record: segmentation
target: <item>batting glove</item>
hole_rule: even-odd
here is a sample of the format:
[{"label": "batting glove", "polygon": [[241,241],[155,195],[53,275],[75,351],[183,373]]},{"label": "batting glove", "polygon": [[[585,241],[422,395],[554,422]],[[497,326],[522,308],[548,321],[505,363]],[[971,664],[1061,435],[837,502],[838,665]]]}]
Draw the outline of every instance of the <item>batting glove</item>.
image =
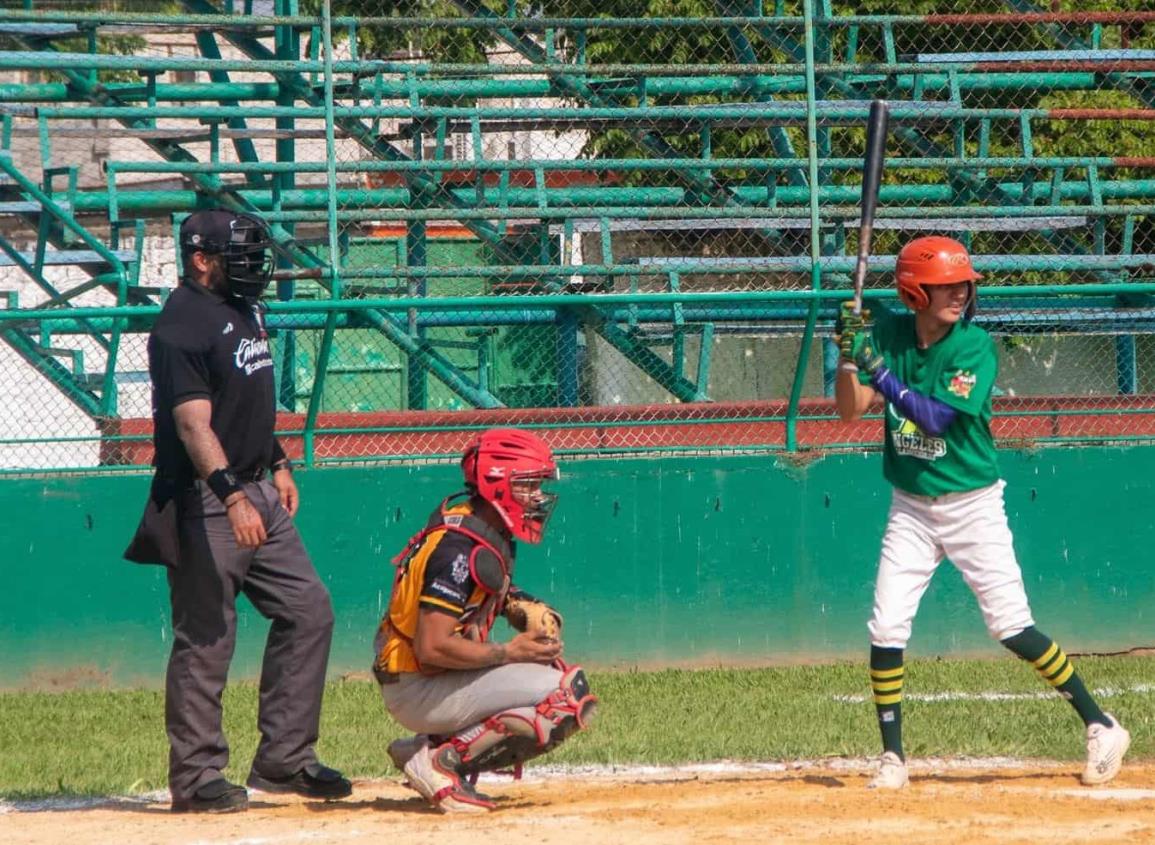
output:
[{"label": "batting glove", "polygon": [[854,312],[852,302],[846,302],[841,304],[839,313],[834,325],[836,338],[839,344],[841,357],[847,360],[853,360],[855,342],[857,336],[868,334],[870,315],[869,310],[862,310],[859,314]]},{"label": "batting glove", "polygon": [[856,335],[851,358],[860,370],[872,375],[881,368],[885,366],[885,359],[874,347],[870,336],[866,334]]}]

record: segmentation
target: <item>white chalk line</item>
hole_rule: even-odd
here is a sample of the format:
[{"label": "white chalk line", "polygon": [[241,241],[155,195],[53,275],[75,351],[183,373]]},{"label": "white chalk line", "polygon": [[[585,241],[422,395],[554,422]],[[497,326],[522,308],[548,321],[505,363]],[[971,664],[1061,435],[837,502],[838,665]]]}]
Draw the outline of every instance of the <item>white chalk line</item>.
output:
[{"label": "white chalk line", "polygon": [[[873,773],[877,768],[877,758],[833,758],[824,758],[760,762],[727,760],[667,766],[651,765],[555,766],[547,765],[535,766],[525,771],[522,781],[532,783],[563,779],[635,782],[649,780],[673,781],[735,775],[750,776],[819,770],[829,772],[856,774]],[[916,758],[907,763],[914,774],[962,770],[992,771],[1027,768],[1036,769],[1062,769],[1071,767],[1071,763],[1049,760],[1033,760],[1009,757],[959,757],[947,758]],[[482,780],[500,781],[501,776],[484,774]]]},{"label": "white chalk line", "polygon": [[[560,780],[633,782],[656,781],[681,781],[730,776],[752,776],[808,771],[860,774],[872,772],[878,767],[876,758],[819,758],[788,761],[714,761],[670,766],[648,765],[549,765],[535,766],[525,771],[522,782],[529,784]],[[914,777],[962,771],[977,772],[1029,769],[1059,770],[1070,769],[1073,764],[1069,762],[1008,757],[917,758],[907,762]],[[0,800],[0,815],[18,813],[65,812],[128,804],[141,805],[168,803],[170,797],[167,789],[131,796],[52,798],[33,800]],[[1155,800],[1155,789],[1099,788],[1030,790],[1052,795],[1087,798],[1093,800]],[[230,845],[264,845],[275,840],[262,838],[230,839]],[[358,787],[371,786],[376,783],[396,783],[394,779],[356,780]],[[481,782],[509,782],[508,776],[483,774]],[[301,831],[294,839],[316,838],[312,831]],[[275,841],[287,841],[279,835]]]},{"label": "white chalk line", "polygon": [[279,843],[323,840],[327,842],[345,839],[361,839],[365,836],[364,832],[356,829],[342,828],[334,830],[332,825],[323,828],[314,830],[304,829],[289,833],[279,833],[275,836],[261,837],[245,837],[234,839],[211,839],[191,840],[187,845],[279,845]]},{"label": "white chalk line", "polygon": [[1155,797],[1155,790],[1135,788],[1100,788],[1054,790],[1052,794],[1103,801],[1109,800],[1132,801],[1149,801]]},{"label": "white chalk line", "polygon": [[[945,692],[903,694],[903,701],[931,702],[980,701],[1000,701],[1041,700],[1053,698],[1058,694],[1052,690],[1043,690],[1034,692],[1010,693],[990,691],[976,692],[949,691]],[[1097,698],[1109,698],[1129,694],[1150,694],[1155,692],[1155,684],[1137,684],[1128,687],[1120,688],[1098,688],[1091,690],[1091,694]],[[873,700],[871,696],[859,694],[853,695],[836,695],[830,698],[841,703],[858,704]]]}]

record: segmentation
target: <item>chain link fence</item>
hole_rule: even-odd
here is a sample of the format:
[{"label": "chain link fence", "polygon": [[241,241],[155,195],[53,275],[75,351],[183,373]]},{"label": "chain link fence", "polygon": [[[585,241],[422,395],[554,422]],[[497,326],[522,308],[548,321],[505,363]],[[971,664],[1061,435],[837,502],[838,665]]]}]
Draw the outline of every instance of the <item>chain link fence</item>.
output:
[{"label": "chain link fence", "polygon": [[873,99],[888,101],[891,121],[866,295],[893,309],[893,257],[907,239],[935,232],[963,240],[983,275],[978,320],[997,340],[996,434],[1005,445],[1155,440],[1155,122],[1155,15],[1136,0],[1035,7],[1024,0],[902,3],[653,1],[634,3],[332,0],[186,0],[168,3],[0,1],[0,393],[0,466],[10,471],[143,466],[152,454],[145,337],[159,304],[180,278],[172,233],[191,209],[213,205],[257,210],[273,224],[279,269],[269,297],[283,435],[291,452],[313,463],[439,458],[457,452],[473,431],[497,424],[535,427],[565,454],[813,451],[878,445],[880,420],[840,424],[830,400],[836,356],[830,325],[855,271],[866,113]]}]

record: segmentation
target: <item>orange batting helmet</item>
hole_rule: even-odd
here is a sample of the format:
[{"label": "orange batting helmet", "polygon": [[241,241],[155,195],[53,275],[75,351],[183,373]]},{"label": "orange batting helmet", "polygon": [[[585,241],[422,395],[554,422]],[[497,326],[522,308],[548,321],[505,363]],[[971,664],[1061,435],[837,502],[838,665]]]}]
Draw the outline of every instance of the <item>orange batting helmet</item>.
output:
[{"label": "orange batting helmet", "polygon": [[927,236],[914,239],[904,246],[897,257],[895,276],[899,295],[903,302],[915,312],[929,307],[929,296],[923,287],[927,285],[949,285],[964,282],[971,282],[971,296],[967,313],[968,319],[973,313],[975,297],[974,282],[983,277],[973,269],[967,249],[956,240],[942,236]]}]

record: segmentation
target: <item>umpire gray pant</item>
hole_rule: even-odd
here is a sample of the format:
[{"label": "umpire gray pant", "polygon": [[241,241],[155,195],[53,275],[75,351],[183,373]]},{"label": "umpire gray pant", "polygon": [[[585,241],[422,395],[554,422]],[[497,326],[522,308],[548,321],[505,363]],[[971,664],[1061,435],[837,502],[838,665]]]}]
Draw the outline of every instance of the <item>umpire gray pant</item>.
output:
[{"label": "umpire gray pant", "polygon": [[221,777],[230,757],[222,726],[222,695],[236,642],[236,595],[243,592],[262,615],[272,621],[261,669],[258,723],[261,739],[251,768],[270,778],[292,774],[316,760],[314,745],[318,736],[320,710],[334,619],[329,594],[317,575],[295,527],[270,480],[244,484],[244,490],[264,521],[268,539],[257,549],[243,549],[237,546],[224,506],[200,480],[181,502],[180,534],[181,566],[168,569],[174,638],[166,678],[166,728],[170,744],[169,784],[174,800],[186,799],[205,783]]}]

